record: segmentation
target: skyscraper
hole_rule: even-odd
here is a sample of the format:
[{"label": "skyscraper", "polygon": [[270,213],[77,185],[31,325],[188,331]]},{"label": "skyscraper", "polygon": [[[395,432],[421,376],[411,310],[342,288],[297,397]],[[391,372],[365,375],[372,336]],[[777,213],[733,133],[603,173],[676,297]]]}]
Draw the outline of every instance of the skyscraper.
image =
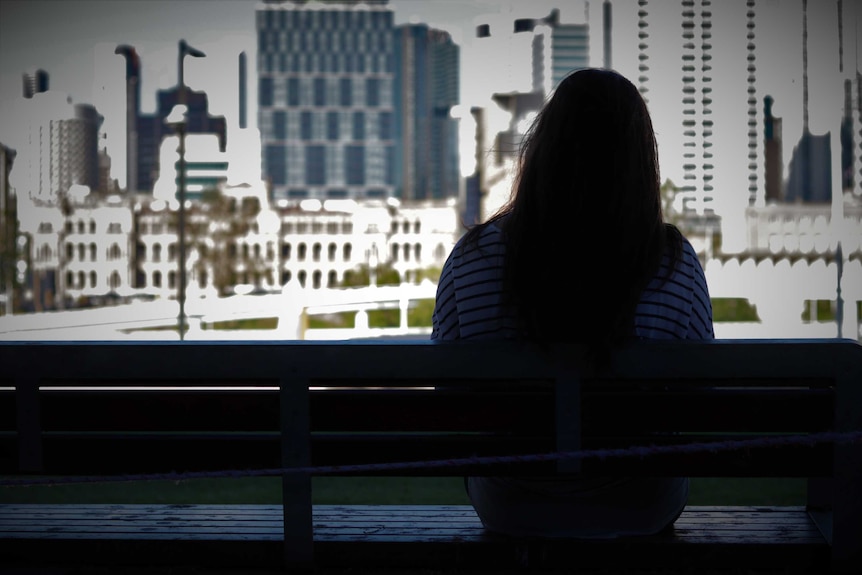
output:
[{"label": "skyscraper", "polygon": [[263,178],[269,183],[271,198],[382,198],[394,196],[395,187],[395,158],[393,13],[385,0],[359,2],[347,0],[342,2],[310,3],[302,1],[269,1],[258,7],[256,14],[258,45],[258,123],[261,133]]},{"label": "skyscraper", "polygon": [[684,207],[700,214],[713,210],[712,159],[711,142],[713,123],[711,118],[712,88],[711,42],[712,17],[710,0],[700,0],[700,14],[695,11],[695,0],[682,0],[682,42],[683,121],[683,185],[680,190],[684,195]]},{"label": "skyscraper", "polygon": [[534,35],[532,45],[533,91],[539,91],[547,95],[555,88],[560,81],[573,71],[589,66],[589,24],[560,24],[559,9],[553,9],[547,17],[540,19],[520,19],[515,21],[515,32],[532,31]]},{"label": "skyscraper", "polygon": [[49,76],[46,71],[39,69],[29,73],[25,73],[23,76],[23,96],[28,99],[31,99],[35,94],[45,92],[49,89]]},{"label": "skyscraper", "polygon": [[[170,89],[157,91],[157,109],[155,114],[141,114],[139,109],[140,91],[140,63],[138,55],[132,46],[121,45],[116,48],[115,53],[123,55],[127,60],[126,71],[127,93],[126,104],[127,126],[127,189],[132,192],[143,192],[152,193],[154,184],[159,177],[160,163],[159,152],[163,138],[175,135],[175,129],[167,123],[166,119],[175,105],[179,104],[179,85]],[[208,99],[206,93],[195,91],[186,87],[187,122],[186,131],[190,134],[214,134],[218,136],[220,150],[224,153],[226,146],[226,125],[224,116],[210,116],[208,108]]]},{"label": "skyscraper", "polygon": [[27,125],[27,144],[22,151],[21,167],[24,174],[20,191],[28,197],[47,203],[55,203],[64,199],[71,185],[85,185],[94,191],[99,185],[98,135],[103,119],[93,106],[88,104],[71,104],[71,99],[57,92],[35,93],[31,100],[29,116],[31,120]]},{"label": "skyscraper", "polygon": [[459,189],[458,121],[450,116],[450,111],[459,101],[459,50],[447,32],[431,29],[423,24],[399,26],[395,32],[394,54],[395,58],[395,87],[394,96],[395,118],[395,196],[408,200],[456,197]]}]

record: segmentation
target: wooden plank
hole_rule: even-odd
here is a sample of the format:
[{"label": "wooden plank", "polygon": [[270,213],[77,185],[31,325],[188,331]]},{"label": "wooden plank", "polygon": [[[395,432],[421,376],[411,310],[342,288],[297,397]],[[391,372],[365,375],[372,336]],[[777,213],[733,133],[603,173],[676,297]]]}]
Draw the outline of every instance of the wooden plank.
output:
[{"label": "wooden plank", "polygon": [[[312,490],[310,473],[285,473],[282,477],[284,560],[285,566],[291,568],[308,568],[314,565],[312,510]],[[310,418],[308,392],[309,382],[305,376],[287,372],[280,381],[281,447],[281,466],[290,469],[307,468],[311,464],[310,441]]]}]

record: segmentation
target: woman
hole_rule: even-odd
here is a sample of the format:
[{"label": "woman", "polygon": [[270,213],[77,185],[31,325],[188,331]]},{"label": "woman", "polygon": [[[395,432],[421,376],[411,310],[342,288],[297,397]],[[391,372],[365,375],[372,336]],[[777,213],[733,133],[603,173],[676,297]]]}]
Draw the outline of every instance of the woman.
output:
[{"label": "woman", "polygon": [[[574,341],[585,345],[598,366],[607,359],[614,348],[636,338],[714,339],[711,306],[704,274],[692,246],[674,226],[663,222],[656,140],[648,110],[637,89],[626,78],[611,70],[583,69],[564,78],[537,117],[522,144],[518,175],[510,200],[490,220],[471,229],[454,247],[441,273],[433,319],[433,340],[514,338],[534,342]],[[518,536],[573,537],[609,537],[653,534],[671,525],[687,503],[688,478],[613,478],[580,476],[565,479],[473,477],[467,479],[468,496],[487,529]]]}]

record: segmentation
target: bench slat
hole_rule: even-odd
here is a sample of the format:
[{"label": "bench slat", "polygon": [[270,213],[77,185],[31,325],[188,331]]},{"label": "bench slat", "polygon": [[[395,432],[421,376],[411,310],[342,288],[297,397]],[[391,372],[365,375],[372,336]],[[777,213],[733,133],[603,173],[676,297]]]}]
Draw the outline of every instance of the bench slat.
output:
[{"label": "bench slat", "polygon": [[[42,553],[52,550],[63,553],[61,561],[84,560],[90,564],[115,563],[147,564],[168,556],[172,565],[186,561],[213,565],[228,564],[239,559],[230,542],[259,544],[257,562],[277,567],[282,534],[281,505],[92,505],[4,504],[0,506],[0,557],[12,564],[37,545]],[[608,542],[551,541],[521,543],[484,531],[471,506],[366,506],[318,505],[313,512],[315,546],[321,550],[320,565],[338,564],[348,558],[366,566],[385,565],[397,558],[397,564],[428,567],[428,546],[439,551],[455,546],[460,552],[446,557],[446,566],[460,568],[494,565],[504,553],[501,565],[515,567],[532,552],[546,561],[568,557],[565,550],[576,546],[582,553],[576,564],[583,565],[585,558],[603,552]],[[779,564],[794,565],[823,559],[829,547],[802,507],[767,508],[738,506],[734,507],[692,507],[685,510],[671,533],[612,543],[652,557],[651,547],[665,550],[664,564],[686,559],[697,548],[697,555],[713,557],[732,546],[736,560],[742,558],[774,567],[777,557],[783,557]],[[180,541],[202,547],[170,547]],[[157,544],[160,551],[157,558],[149,557]],[[520,555],[510,552],[513,545],[520,547]]]}]

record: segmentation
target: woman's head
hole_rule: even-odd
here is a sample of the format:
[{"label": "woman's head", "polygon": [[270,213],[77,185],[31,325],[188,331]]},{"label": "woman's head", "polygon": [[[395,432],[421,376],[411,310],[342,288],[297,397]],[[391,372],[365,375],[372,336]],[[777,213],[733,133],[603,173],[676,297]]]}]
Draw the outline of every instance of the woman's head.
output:
[{"label": "woman's head", "polygon": [[534,122],[523,143],[515,204],[543,204],[554,210],[569,210],[569,216],[586,209],[592,217],[600,217],[605,227],[611,223],[606,219],[628,214],[639,219],[660,216],[659,175],[655,137],[646,104],[635,86],[615,71],[599,69],[585,69],[574,72],[562,80]]},{"label": "woman's head", "polygon": [[629,336],[637,302],[645,285],[658,270],[665,243],[666,230],[662,219],[658,162],[655,137],[647,106],[636,87],[621,75],[611,70],[585,69],[574,72],[562,80],[533,123],[522,144],[519,168],[511,199],[500,213],[506,233],[507,251],[505,283],[528,335],[542,339],[572,339],[610,345]]}]

